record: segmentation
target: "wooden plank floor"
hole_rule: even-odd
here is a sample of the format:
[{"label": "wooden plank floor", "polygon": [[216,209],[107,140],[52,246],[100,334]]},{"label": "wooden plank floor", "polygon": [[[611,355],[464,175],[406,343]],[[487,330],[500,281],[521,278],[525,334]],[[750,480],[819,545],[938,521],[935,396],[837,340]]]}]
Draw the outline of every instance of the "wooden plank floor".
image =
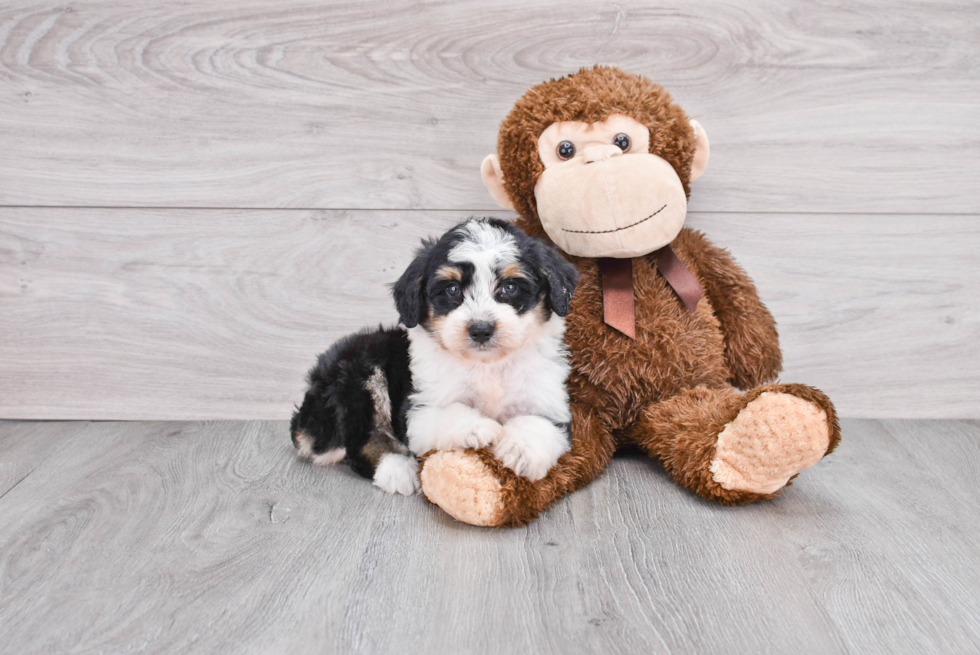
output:
[{"label": "wooden plank floor", "polygon": [[706,503],[675,487],[659,469],[640,457],[624,456],[590,487],[565,499],[527,528],[494,531],[462,525],[419,498],[385,496],[344,468],[318,469],[294,459],[283,422],[0,423],[0,649],[4,652],[290,653],[609,652],[680,653],[963,653],[980,651],[980,482],[980,423],[968,421],[886,421],[844,420],[842,447],[773,502],[734,509]]}]

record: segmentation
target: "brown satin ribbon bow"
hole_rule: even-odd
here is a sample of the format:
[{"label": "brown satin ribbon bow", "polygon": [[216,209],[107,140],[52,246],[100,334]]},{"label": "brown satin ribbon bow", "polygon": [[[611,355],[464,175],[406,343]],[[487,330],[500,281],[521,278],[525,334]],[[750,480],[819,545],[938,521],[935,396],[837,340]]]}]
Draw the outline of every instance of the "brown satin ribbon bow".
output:
[{"label": "brown satin ribbon bow", "polygon": [[[599,258],[599,262],[603,291],[603,300],[604,322],[631,338],[635,338],[635,314],[632,259]],[[653,253],[659,271],[681,299],[689,313],[693,313],[703,294],[703,289],[697,279],[676,255],[668,244]]]}]

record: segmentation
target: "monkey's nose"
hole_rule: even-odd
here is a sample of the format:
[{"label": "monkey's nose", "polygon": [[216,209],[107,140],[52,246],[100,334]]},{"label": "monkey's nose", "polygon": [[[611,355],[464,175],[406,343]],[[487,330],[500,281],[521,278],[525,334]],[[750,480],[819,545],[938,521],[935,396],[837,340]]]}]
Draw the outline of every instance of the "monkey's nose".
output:
[{"label": "monkey's nose", "polygon": [[495,324],[488,322],[473,322],[468,327],[468,334],[473,341],[479,344],[483,344],[490,340],[494,333],[495,329]]},{"label": "monkey's nose", "polygon": [[601,145],[594,145],[583,148],[582,155],[586,163],[593,163],[606,160],[615,156],[622,155],[623,151],[617,146],[612,144],[605,144]]}]

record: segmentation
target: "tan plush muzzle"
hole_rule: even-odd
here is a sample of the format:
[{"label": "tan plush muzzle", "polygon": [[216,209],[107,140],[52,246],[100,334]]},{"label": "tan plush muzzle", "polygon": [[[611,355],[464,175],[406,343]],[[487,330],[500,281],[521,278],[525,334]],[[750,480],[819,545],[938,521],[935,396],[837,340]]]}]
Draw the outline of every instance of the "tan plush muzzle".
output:
[{"label": "tan plush muzzle", "polygon": [[576,256],[628,258],[644,255],[670,243],[678,234],[684,223],[687,205],[682,183],[671,165],[660,157],[650,154],[617,155],[615,146],[608,146],[609,150],[585,151],[583,156],[550,166],[541,175],[535,187],[535,197],[542,226],[554,243],[565,252]]}]

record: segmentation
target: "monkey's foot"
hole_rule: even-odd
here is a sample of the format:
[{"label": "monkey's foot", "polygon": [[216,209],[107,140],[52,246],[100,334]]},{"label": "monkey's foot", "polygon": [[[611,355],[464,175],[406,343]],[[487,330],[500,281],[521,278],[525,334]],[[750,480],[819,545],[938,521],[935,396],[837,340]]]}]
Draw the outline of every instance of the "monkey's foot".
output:
[{"label": "monkey's foot", "polygon": [[427,499],[458,520],[475,526],[501,526],[505,517],[503,487],[491,467],[484,463],[477,454],[471,451],[438,451],[425,458],[420,476],[423,492]]},{"label": "monkey's foot", "polygon": [[792,477],[821,459],[828,451],[834,431],[827,411],[821,405],[825,402],[832,413],[832,406],[823,394],[805,387],[806,393],[796,395],[790,392],[803,385],[772,385],[777,391],[767,391],[750,401],[718,435],[715,453],[709,467],[713,480],[726,490],[765,494],[772,494],[786,485]]}]

